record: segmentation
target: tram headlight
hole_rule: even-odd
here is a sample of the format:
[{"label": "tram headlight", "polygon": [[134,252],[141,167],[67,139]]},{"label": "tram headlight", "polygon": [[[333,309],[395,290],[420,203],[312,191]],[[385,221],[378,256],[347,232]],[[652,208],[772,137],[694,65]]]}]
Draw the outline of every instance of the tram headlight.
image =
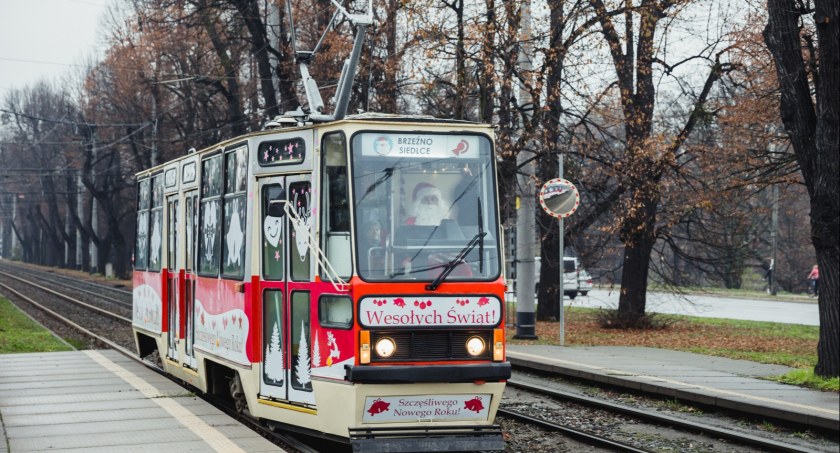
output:
[{"label": "tram headlight", "polygon": [[393,339],[388,337],[384,337],[376,341],[375,349],[377,354],[380,358],[388,358],[392,356],[396,350],[396,345]]},{"label": "tram headlight", "polygon": [[476,336],[472,336],[467,340],[466,345],[466,349],[469,354],[474,357],[480,356],[485,350],[486,345],[484,340],[480,337]]}]

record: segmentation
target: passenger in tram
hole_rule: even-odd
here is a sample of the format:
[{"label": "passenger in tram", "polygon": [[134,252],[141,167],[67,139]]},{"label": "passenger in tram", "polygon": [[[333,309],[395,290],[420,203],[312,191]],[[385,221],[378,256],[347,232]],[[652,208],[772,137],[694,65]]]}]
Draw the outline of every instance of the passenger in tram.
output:
[{"label": "passenger in tram", "polygon": [[381,252],[381,248],[384,244],[383,230],[379,221],[373,220],[365,223],[363,233],[360,237],[360,245],[359,249],[361,254],[361,263],[372,273],[383,268],[383,256]]}]

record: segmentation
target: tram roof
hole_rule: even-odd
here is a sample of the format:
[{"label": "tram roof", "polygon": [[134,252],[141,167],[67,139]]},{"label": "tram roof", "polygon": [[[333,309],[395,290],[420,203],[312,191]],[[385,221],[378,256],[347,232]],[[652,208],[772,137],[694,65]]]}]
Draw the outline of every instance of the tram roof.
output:
[{"label": "tram roof", "polygon": [[278,127],[251,132],[222,141],[191,153],[182,155],[153,167],[139,171],[136,175],[152,173],[173,162],[177,162],[194,154],[202,154],[213,151],[250,138],[276,133],[280,131],[287,131],[304,130],[319,127],[327,127],[344,123],[374,122],[435,125],[447,125],[482,126],[493,127],[489,124],[465,120],[443,119],[425,115],[411,115],[365,112],[345,116],[342,120],[319,123],[308,123],[301,125]]}]

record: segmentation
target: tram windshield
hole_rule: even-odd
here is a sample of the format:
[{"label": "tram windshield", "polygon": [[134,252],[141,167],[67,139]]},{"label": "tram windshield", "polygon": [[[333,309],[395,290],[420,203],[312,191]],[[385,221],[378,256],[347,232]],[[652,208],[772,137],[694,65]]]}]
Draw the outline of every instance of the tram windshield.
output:
[{"label": "tram windshield", "polygon": [[493,154],[490,140],[482,135],[387,132],[363,132],[353,136],[351,149],[354,192],[355,223],[358,273],[364,280],[418,280],[439,281],[442,273],[446,281],[485,280],[496,278],[500,272],[500,254]]}]

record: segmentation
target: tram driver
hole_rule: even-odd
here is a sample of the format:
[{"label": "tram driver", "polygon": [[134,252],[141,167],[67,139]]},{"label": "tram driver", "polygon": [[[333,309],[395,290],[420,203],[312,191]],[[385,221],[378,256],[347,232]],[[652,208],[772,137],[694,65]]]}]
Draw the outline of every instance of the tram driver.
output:
[{"label": "tram driver", "polygon": [[[451,219],[452,205],[444,196],[441,190],[433,184],[426,182],[420,182],[413,188],[410,209],[411,215],[405,219],[405,226],[435,227],[431,232],[431,238],[450,240],[465,240],[456,220]],[[407,275],[413,272],[422,272],[435,277],[440,269],[444,268],[451,258],[447,253],[429,253],[420,267],[416,267],[418,255],[412,252],[401,261],[402,273]],[[461,262],[455,270],[454,275],[463,276],[471,276],[472,272],[467,264]]]},{"label": "tram driver", "polygon": [[436,226],[440,224],[442,220],[448,218],[450,204],[444,198],[441,191],[431,183],[421,182],[416,185],[413,191],[411,210],[411,215],[405,221],[406,225]]}]

